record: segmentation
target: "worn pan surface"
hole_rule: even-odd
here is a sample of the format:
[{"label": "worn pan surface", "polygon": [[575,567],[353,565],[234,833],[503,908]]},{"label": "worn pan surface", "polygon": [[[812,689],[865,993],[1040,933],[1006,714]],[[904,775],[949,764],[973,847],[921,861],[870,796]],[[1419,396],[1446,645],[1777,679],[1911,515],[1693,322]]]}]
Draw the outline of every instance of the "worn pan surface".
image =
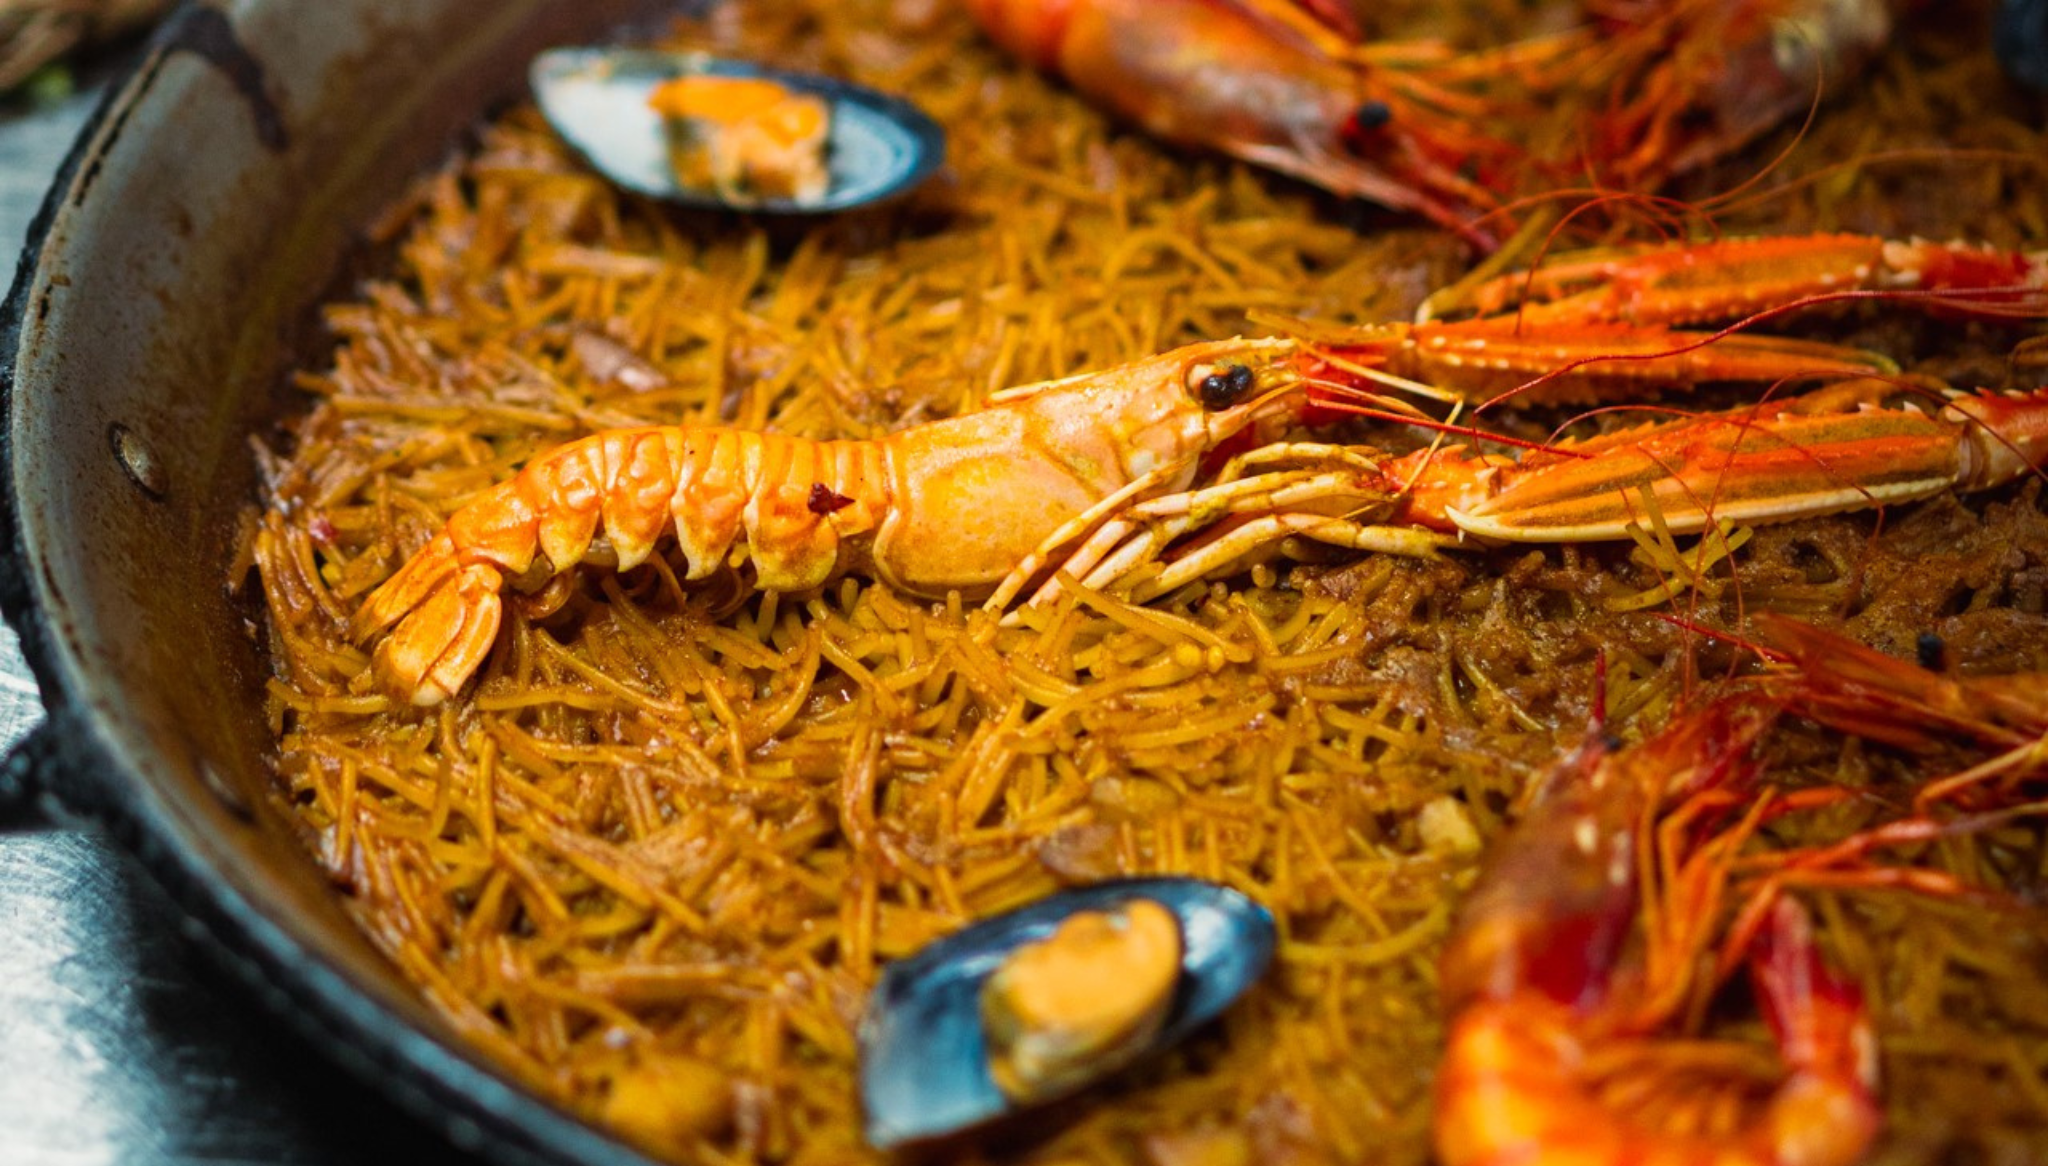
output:
[{"label": "worn pan surface", "polygon": [[236,513],[254,497],[247,438],[286,406],[278,388],[283,362],[317,327],[312,310],[378,210],[445,152],[491,103],[514,93],[528,57],[545,45],[590,39],[648,12],[637,0],[248,0],[186,7],[163,28],[131,78],[113,94],[66,164],[34,229],[0,326],[0,404],[4,404],[5,563],[0,596],[45,694],[49,720],[10,758],[1,784],[38,791],[66,810],[103,819],[142,857],[239,972],[309,1036],[461,1143],[504,1160],[641,1163],[638,1155],[501,1079],[459,1044],[358,932],[265,795],[262,670],[248,610],[226,592]]}]

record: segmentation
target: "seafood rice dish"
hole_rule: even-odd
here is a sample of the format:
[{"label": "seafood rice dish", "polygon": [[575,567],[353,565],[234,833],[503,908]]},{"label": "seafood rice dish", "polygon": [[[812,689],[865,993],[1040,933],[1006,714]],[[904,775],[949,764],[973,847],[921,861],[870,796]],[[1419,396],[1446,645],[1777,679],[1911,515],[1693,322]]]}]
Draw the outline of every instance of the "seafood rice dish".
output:
[{"label": "seafood rice dish", "polygon": [[[324,308],[332,343],[293,374],[304,405],[252,442],[262,477],[235,572],[263,616],[277,796],[358,922],[461,1039],[514,1081],[659,1161],[756,1163],[936,1160],[1053,1163],[2030,1162],[2048,1153],[2048,944],[2040,786],[2048,711],[2048,340],[2047,106],[1998,71],[1985,4],[1962,19],[1900,4],[1226,3],[785,2],[716,4],[659,44],[847,79],[911,100],[946,129],[945,165],[895,201],[815,219],[667,206],[609,184],[526,103],[505,109],[377,223],[363,280]],[[1315,85],[1258,106],[1272,65]]]}]

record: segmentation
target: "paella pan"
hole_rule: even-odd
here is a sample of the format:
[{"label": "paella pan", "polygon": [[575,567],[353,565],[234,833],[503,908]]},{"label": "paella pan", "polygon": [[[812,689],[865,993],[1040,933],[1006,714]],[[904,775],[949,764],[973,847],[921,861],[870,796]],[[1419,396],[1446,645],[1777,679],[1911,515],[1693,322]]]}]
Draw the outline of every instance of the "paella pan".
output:
[{"label": "paella pan", "polygon": [[[1883,264],[1927,267],[1919,247],[1946,257],[2021,253],[2038,237],[2036,108],[1998,78],[1982,35],[1910,20],[1804,127],[1747,135],[1656,175],[1670,203],[1559,186],[1547,165],[1470,194],[1483,228],[1445,232],[1441,201],[1374,209],[1195,150],[1165,147],[1000,54],[966,15],[938,5],[730,6],[659,35],[908,93],[948,127],[949,164],[900,203],[827,223],[692,216],[620,195],[515,106],[372,227],[370,273],[323,309],[332,338],[299,363],[291,384],[308,396],[254,444],[258,502],[245,507],[224,566],[242,601],[260,615],[275,811],[340,888],[346,911],[459,1038],[519,1085],[647,1151],[680,1160],[843,1160],[879,1152],[861,1118],[857,1034],[882,971],[986,916],[1137,875],[1194,876],[1252,899],[1278,926],[1273,969],[1185,1041],[1021,1122],[946,1143],[960,1156],[1151,1161],[1495,1159],[1477,1097],[1522,1074],[1541,1080],[1542,1153],[1745,1145],[1759,1127],[1796,1129],[1852,1159],[2023,1156],[2040,1144],[2039,925],[2026,905],[2040,850],[2023,774],[1943,784],[2029,724],[2025,675],[2041,669],[2038,489],[2023,468],[1964,498],[1960,472],[1922,501],[1851,483],[1851,514],[1631,507],[1611,530],[1511,546],[1409,523],[1423,474],[1478,458],[1489,475],[1584,459],[1649,416],[1767,428],[1759,402],[1834,396],[1788,416],[1934,416],[1960,447],[1974,424],[1941,411],[1938,386],[2027,389],[2025,282],[1976,277],[1893,300],[1830,303],[1773,330],[1858,354],[1853,369],[1815,370],[1807,349],[1757,382],[1687,386],[1681,404],[1587,409],[1577,383],[1551,400],[1413,415],[1381,354],[1385,326],[1506,243],[1498,269],[1557,270],[1578,247],[1678,237],[1682,255],[1713,258],[1725,238],[1830,231],[1892,241]],[[934,525],[812,576],[751,510],[725,542],[639,548],[612,504],[521,562],[488,561],[483,584],[503,612],[446,668],[408,629],[447,630],[433,599],[363,616],[436,540],[487,522],[509,479],[545,507],[560,447],[628,461],[659,426],[908,449],[948,423],[1047,400],[1088,417],[1064,379],[1112,369],[1122,402],[1155,353],[1233,344],[1171,364],[1207,419],[1313,381],[1314,397],[1188,466],[1227,482],[1182,510],[1145,496],[1144,518],[1190,516],[1153,546],[1102,536],[1107,575],[1074,569],[1050,534],[984,581],[960,561],[987,541],[967,518]],[[1615,757],[1691,775],[1577,812],[1608,815],[1646,863],[1617,928],[1566,993],[1578,1023],[1607,1040],[1576,1051],[1553,1035],[1482,1071],[1448,1032],[1478,1013],[1461,962],[1511,899],[1517,918],[1569,915],[1562,850],[1518,861],[1580,780],[1634,786]],[[1793,1060],[1783,1013],[1852,1013],[1846,1109],[1777,1107],[1813,1065]],[[1278,504],[1260,460],[1274,428],[1315,424],[1282,469],[1342,504],[1304,513],[1347,530],[1259,534]],[[1496,41],[1489,12],[1380,14],[1373,43]],[[868,505],[842,478],[798,482],[798,535]],[[1394,467],[1407,493],[1327,485],[1335,461]],[[1516,381],[1613,354],[1609,320]],[[1585,964],[1600,945],[1583,934],[1536,936]],[[1516,456],[1447,449],[1477,428]],[[1996,710],[1913,722],[1925,704]]]}]

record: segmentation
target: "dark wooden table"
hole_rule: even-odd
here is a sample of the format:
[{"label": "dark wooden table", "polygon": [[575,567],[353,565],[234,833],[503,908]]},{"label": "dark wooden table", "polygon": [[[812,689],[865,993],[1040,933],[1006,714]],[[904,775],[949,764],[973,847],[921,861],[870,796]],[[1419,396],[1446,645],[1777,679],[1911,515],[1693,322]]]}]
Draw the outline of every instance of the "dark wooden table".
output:
[{"label": "dark wooden table", "polygon": [[[302,1164],[466,1163],[437,1137],[283,1030],[211,961],[168,900],[136,864],[99,833],[17,811],[0,819],[0,1164],[11,1166]],[[78,94],[38,104],[0,98],[0,255],[15,257],[53,172],[110,81],[104,71],[88,74]],[[0,629],[0,747],[10,746],[42,719],[42,710],[11,630]]]}]

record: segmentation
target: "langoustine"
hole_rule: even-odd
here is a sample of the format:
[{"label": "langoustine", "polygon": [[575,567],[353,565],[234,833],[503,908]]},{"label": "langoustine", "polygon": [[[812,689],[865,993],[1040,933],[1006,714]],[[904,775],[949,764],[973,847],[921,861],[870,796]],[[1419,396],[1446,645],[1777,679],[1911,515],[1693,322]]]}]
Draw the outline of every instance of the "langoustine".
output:
[{"label": "langoustine", "polygon": [[378,651],[379,668],[415,703],[435,705],[455,693],[477,669],[496,637],[507,580],[537,568],[558,575],[584,559],[601,528],[618,570],[639,565],[668,534],[681,546],[690,579],[703,579],[728,565],[749,564],[761,590],[800,591],[852,570],[920,595],[985,592],[1017,567],[1055,528],[1149,492],[1185,489],[1203,454],[1273,415],[1290,404],[1287,342],[1227,341],[1191,346],[1106,372],[1008,391],[983,409],[869,441],[826,442],[713,426],[609,430],[557,448],[465,506],[357,611],[351,630],[360,641],[391,630]]},{"label": "langoustine", "polygon": [[[1199,489],[1135,502],[1061,557],[1066,573],[1089,588],[1128,585],[1140,600],[1226,570],[1289,540],[1360,549],[1392,526],[1484,541],[1546,543],[1618,540],[1641,526],[1690,535],[1726,522],[1767,523],[1990,488],[2032,472],[2048,457],[2048,389],[1967,392],[1906,381],[1883,356],[1807,341],[1675,327],[1749,313],[1774,314],[1839,297],[1898,292],[1947,310],[1996,317],[2040,317],[2048,258],[1992,249],[1839,235],[1659,247],[1560,257],[1553,271],[1502,278],[1471,293],[1477,317],[1365,329],[1303,328],[1318,386],[1355,382],[1422,389],[1434,386],[1483,404],[1635,399],[1707,381],[1751,382],[1776,387],[1797,380],[1832,379],[1837,385],[1714,413],[1659,406],[1659,419],[1589,438],[1557,440],[1513,456],[1456,446],[1433,446],[1395,457],[1353,447],[1275,443],[1232,460]],[[1493,315],[1510,287],[1531,298],[1511,313]],[[1048,600],[1064,586],[1055,578],[1029,594],[1029,603]],[[999,604],[1015,597],[1024,580],[1013,576],[995,596]],[[1351,408],[1333,393],[1312,403],[1332,412]]]},{"label": "langoustine", "polygon": [[[672,533],[693,580],[745,564],[761,590],[804,591],[846,571],[868,575],[919,596],[985,596],[998,608],[1027,593],[1038,603],[1058,592],[1057,567],[1098,587],[1126,578],[1183,536],[1228,519],[1231,528],[1148,584],[1155,591],[1219,570],[1276,539],[1297,536],[1356,550],[1428,556],[1455,534],[1524,541],[1616,540],[1652,509],[1676,532],[1702,529],[1720,516],[1765,521],[1997,485],[2048,455],[2048,394],[1957,396],[1938,414],[1833,398],[1692,418],[1546,450],[1526,459],[1425,450],[1393,459],[1373,450],[1284,440],[1298,427],[1420,370],[1439,379],[1545,376],[1562,366],[1618,358],[1650,368],[1650,385],[1884,371],[1885,362],[1845,350],[1669,329],[1655,318],[1695,318],[1703,291],[1693,286],[1683,313],[1630,297],[1647,352],[1604,321],[1612,306],[1596,301],[1589,323],[1555,326],[1558,338],[1530,344],[1494,317],[1192,345],[1117,368],[998,393],[985,408],[867,442],[821,442],[715,427],[660,427],[602,432],[558,448],[466,505],[356,612],[351,631],[360,642],[388,633],[376,657],[384,678],[414,703],[437,704],[461,689],[493,645],[507,584],[535,572],[557,576],[583,560],[602,530],[615,568],[635,567]],[[1984,267],[2040,281],[2038,259],[1989,261],[1981,248],[1901,246],[1882,280],[1965,296]],[[1877,279],[1820,239],[1817,283]],[[1232,442],[1248,447],[1199,485],[1198,473]],[[1649,252],[1605,274],[1611,282],[1664,261]],[[1740,306],[1752,294],[1740,281],[1713,289]]]}]

